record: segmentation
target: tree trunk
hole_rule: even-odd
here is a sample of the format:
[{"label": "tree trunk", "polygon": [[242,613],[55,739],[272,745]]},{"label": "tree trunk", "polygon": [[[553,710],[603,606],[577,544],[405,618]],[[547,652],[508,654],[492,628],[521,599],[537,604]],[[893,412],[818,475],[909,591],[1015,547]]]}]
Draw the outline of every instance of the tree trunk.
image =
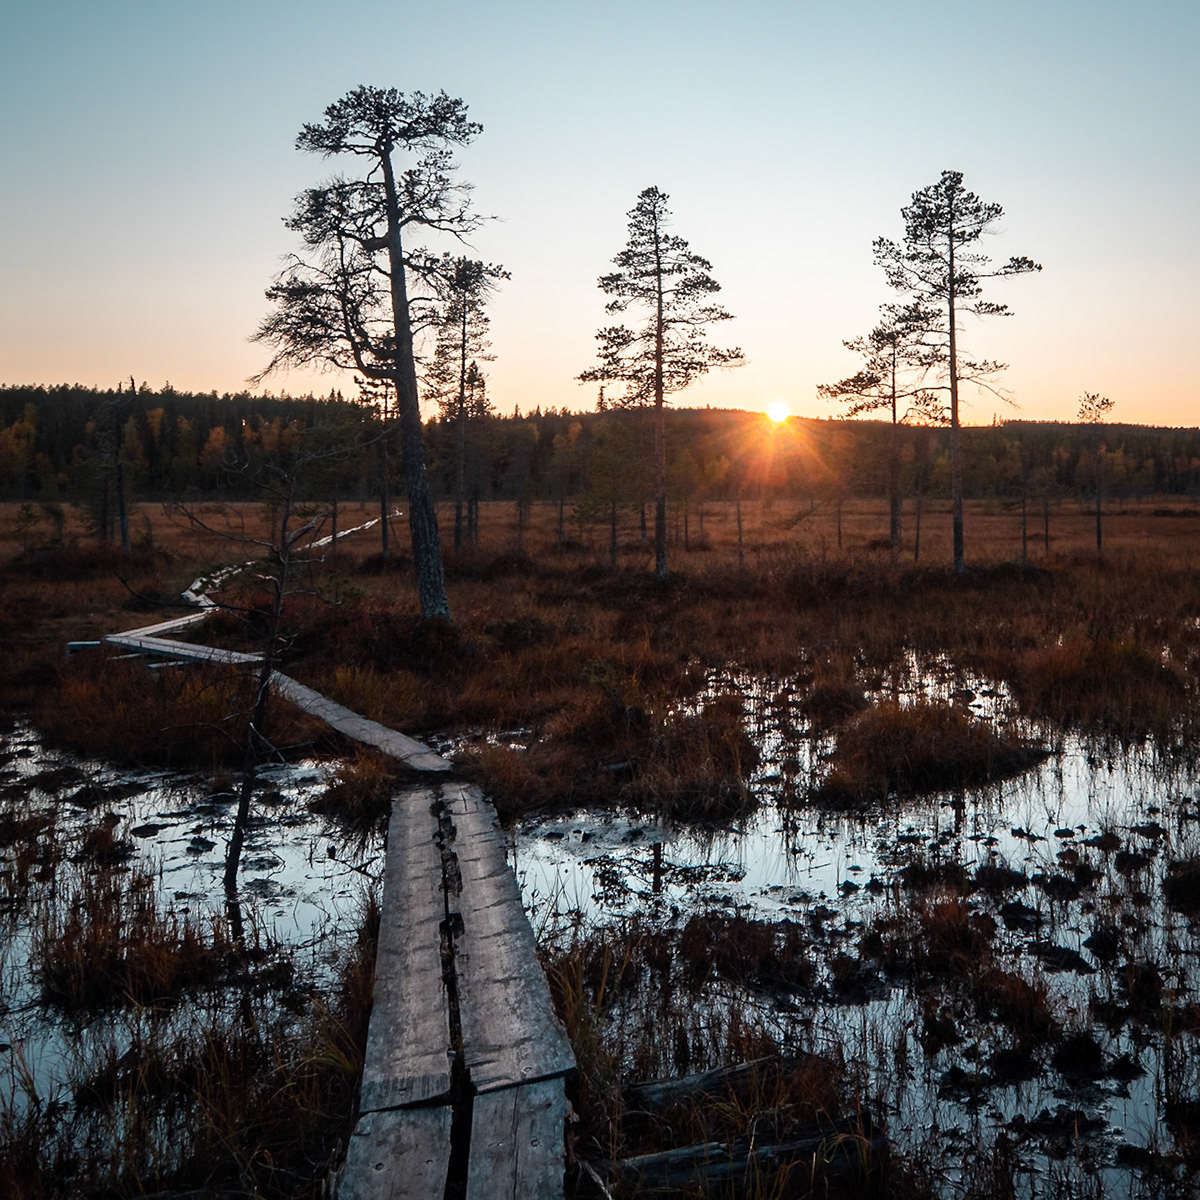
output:
[{"label": "tree trunk", "polygon": [[736,519],[738,560],[739,570],[744,568],[743,531],[743,527],[740,484],[736,493]]},{"label": "tree trunk", "polygon": [[655,524],[655,573],[660,580],[667,578],[666,481],[664,383],[664,306],[660,235],[656,223],[655,234],[655,257],[657,300],[655,342],[655,367],[654,386],[655,408],[654,445]]},{"label": "tree trunk", "polygon": [[124,478],[123,465],[121,461],[121,452],[120,441],[118,441],[115,463],[115,488],[119,522],[121,546],[123,555],[127,557],[131,554],[131,543]]},{"label": "tree trunk", "polygon": [[380,441],[380,466],[381,472],[380,495],[381,556],[385,560],[390,559],[390,538],[388,472],[386,401],[385,402],[384,418]]},{"label": "tree trunk", "polygon": [[916,491],[915,521],[914,554],[913,558],[914,564],[919,562],[921,528],[923,501],[923,494],[919,484]]},{"label": "tree trunk", "polygon": [[466,413],[467,352],[468,334],[468,308],[465,293],[460,299],[461,303],[460,350],[460,375],[456,416],[456,454],[454,548],[456,554],[461,550],[463,538],[463,503],[465,487]]},{"label": "tree trunk", "polygon": [[665,579],[667,575],[667,540],[665,462],[665,419],[661,397],[656,403],[655,438],[655,574],[660,579]]},{"label": "tree trunk", "polygon": [[892,359],[891,409],[891,421],[888,472],[888,482],[890,517],[889,540],[891,555],[894,562],[898,557],[901,541],[902,502],[900,488],[900,442],[897,407],[896,384],[896,350],[893,346]]},{"label": "tree trunk", "polygon": [[948,294],[949,342],[949,377],[951,408],[951,426],[950,437],[952,480],[953,538],[954,572],[960,574],[965,571],[963,517],[963,474],[959,414],[959,393],[958,389],[954,265],[953,217],[948,235],[949,253],[949,290]]},{"label": "tree trunk", "polygon": [[286,592],[290,555],[289,525],[293,495],[290,483],[285,490],[280,518],[280,534],[274,546],[275,570],[271,583],[273,592],[270,622],[258,675],[255,703],[251,718],[243,762],[243,776],[231,839],[226,856],[223,885],[230,906],[236,906],[237,876],[249,819],[250,803],[263,743],[270,685]]},{"label": "tree trunk", "polygon": [[394,380],[401,436],[401,452],[408,493],[408,515],[421,616],[427,619],[438,617],[451,620],[451,613],[446,591],[436,514],[426,472],[424,445],[414,358],[413,342],[402,250],[398,198],[389,149],[380,158],[386,193],[390,284],[396,356]]},{"label": "tree trunk", "polygon": [[336,475],[333,484],[333,490],[331,511],[330,560],[332,565],[336,564],[338,535],[339,505],[339,492]]},{"label": "tree trunk", "polygon": [[[122,553],[127,557],[132,553],[122,457],[123,431],[119,412],[115,418],[115,483],[116,501],[119,523]],[[136,395],[136,387],[133,377],[130,376],[131,395]]]}]

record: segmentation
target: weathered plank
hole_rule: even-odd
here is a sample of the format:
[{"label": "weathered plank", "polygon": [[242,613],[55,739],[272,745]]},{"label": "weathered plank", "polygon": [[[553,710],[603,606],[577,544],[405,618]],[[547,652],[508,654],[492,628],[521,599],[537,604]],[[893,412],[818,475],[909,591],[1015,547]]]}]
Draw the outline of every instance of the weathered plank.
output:
[{"label": "weathered plank", "polygon": [[130,630],[121,631],[122,636],[155,636],[199,623],[208,619],[212,613],[211,604],[207,607],[170,620]]},{"label": "weathered plank", "polygon": [[467,1200],[543,1200],[564,1195],[564,1132],[566,1117],[566,1102],[563,1079],[556,1078],[479,1095],[474,1099],[468,1167]]},{"label": "weathered plank", "polygon": [[374,747],[385,754],[402,761],[412,768],[423,771],[449,771],[452,765],[425,745],[397,731],[367,719],[279,672],[273,672],[271,685],[277,693],[303,710],[319,718],[351,739]]},{"label": "weathered plank", "polygon": [[383,1110],[449,1096],[452,1050],[447,993],[442,973],[441,927],[445,914],[440,850],[434,839],[438,823],[430,808],[436,795],[431,789],[421,788],[394,798],[389,828],[373,1001],[368,1031],[360,1104],[360,1112]]},{"label": "weathered plank", "polygon": [[261,656],[137,634],[109,634],[103,639],[105,643],[125,647],[147,653],[192,660],[233,664],[253,664],[261,661]]},{"label": "weathered plank", "polygon": [[506,859],[506,839],[493,809],[474,785],[445,785],[440,789],[456,831],[453,846],[462,878],[461,914],[464,928],[455,941],[455,962],[465,1061],[472,1083],[479,1093],[565,1074],[574,1068],[574,1059],[565,1032],[555,1016],[546,981],[537,959],[533,933],[524,912],[517,883]]},{"label": "weathered plank", "polygon": [[769,1107],[777,1093],[802,1074],[813,1073],[832,1075],[836,1069],[830,1061],[806,1052],[796,1052],[787,1056],[775,1055],[732,1066],[723,1067],[686,1077],[628,1084],[622,1089],[622,1101],[626,1116],[639,1112],[649,1114],[663,1113],[676,1105],[691,1106],[704,1097],[719,1097],[726,1101],[735,1100],[741,1108]]},{"label": "weathered plank", "polygon": [[450,1143],[451,1109],[445,1105],[369,1113],[361,1117],[349,1142],[345,1165],[336,1187],[337,1200],[427,1200],[443,1197],[448,1170]]}]

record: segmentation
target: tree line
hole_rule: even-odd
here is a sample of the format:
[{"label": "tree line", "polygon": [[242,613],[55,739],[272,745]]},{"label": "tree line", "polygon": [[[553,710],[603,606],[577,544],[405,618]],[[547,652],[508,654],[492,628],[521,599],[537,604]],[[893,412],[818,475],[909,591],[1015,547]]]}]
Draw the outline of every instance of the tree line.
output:
[{"label": "tree line", "polygon": [[[256,498],[254,480],[230,467],[250,460],[286,427],[350,429],[358,443],[324,470],[312,485],[354,500],[374,499],[379,489],[378,410],[335,391],[324,397],[196,394],[139,385],[136,391],[65,385],[0,385],[0,494],[4,499],[94,505],[114,458],[104,425],[116,430],[128,497],[151,501],[193,497]],[[562,409],[503,416],[491,411],[470,411],[464,440],[454,411],[439,412],[423,425],[430,483],[438,503],[453,503],[461,471],[465,493],[463,541],[467,541],[466,509],[482,501],[551,502],[594,512],[615,495],[622,512],[653,504],[653,410],[619,409],[580,413]],[[730,409],[668,409],[666,491],[671,505],[722,499],[827,500],[889,496],[893,429],[890,421],[792,418],[777,426],[762,415]],[[964,492],[968,498],[1039,496],[1087,501],[1094,491],[1097,461],[1102,454],[1105,494],[1120,501],[1156,494],[1200,498],[1200,429],[1107,424],[1098,445],[1093,424],[1010,420],[962,430]],[[899,425],[900,496],[951,497],[950,429],[937,425]],[[404,492],[403,464],[390,461],[391,487]]]}]

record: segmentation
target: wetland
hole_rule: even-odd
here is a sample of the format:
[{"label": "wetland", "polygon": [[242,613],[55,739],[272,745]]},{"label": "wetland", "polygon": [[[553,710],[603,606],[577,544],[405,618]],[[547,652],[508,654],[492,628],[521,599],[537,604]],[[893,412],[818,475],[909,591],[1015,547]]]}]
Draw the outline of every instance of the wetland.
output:
[{"label": "wetland", "polygon": [[[1192,1196],[1200,1163],[1200,763],[1195,682],[1200,586],[1179,521],[1113,516],[1106,562],[1086,556],[1087,523],[1038,563],[1013,563],[997,514],[973,513],[987,556],[964,576],[901,564],[853,539],[836,555],[818,523],[794,530],[778,512],[759,513],[750,561],[737,565],[730,511],[709,512],[709,540],[664,584],[556,542],[550,510],[513,544],[510,506],[495,506],[480,549],[447,561],[457,626],[422,625],[401,601],[403,563],[381,569],[364,538],[312,568],[312,595],[289,598],[283,635],[289,673],[358,711],[426,741],[487,790],[511,828],[511,858],[578,1066],[568,1179],[579,1195],[645,1193],[647,1161],[699,1145],[725,1147],[738,1169],[679,1195]],[[402,795],[406,781],[281,707],[255,791],[235,922],[220,883],[237,788],[238,714],[248,706],[235,678],[63,649],[66,641],[146,623],[147,597],[175,595],[223,549],[164,528],[129,589],[103,561],[45,572],[49,552],[14,552],[1,580],[12,641],[0,772],[0,1041],[5,1062],[0,1176],[10,1195],[319,1194],[351,1123],[369,996],[382,844],[379,796]],[[196,640],[247,650],[262,636],[255,579],[231,576]],[[856,1149],[857,1174],[753,1156],[763,1146],[798,1146],[814,1127]],[[696,1080],[742,1067],[753,1083],[718,1094]],[[645,1088],[691,1080],[664,1110]]]}]

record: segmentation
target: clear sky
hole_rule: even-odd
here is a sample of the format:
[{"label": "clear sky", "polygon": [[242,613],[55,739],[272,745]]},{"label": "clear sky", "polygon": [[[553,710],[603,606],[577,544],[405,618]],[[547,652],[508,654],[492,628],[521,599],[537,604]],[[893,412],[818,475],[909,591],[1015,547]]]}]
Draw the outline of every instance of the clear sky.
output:
[{"label": "clear sky", "polygon": [[[1114,420],[1198,424],[1200,392],[1193,364],[1200,321],[1200,76],[1198,0],[1010,0],[1004,5],[926,0],[684,2],[430,3],[372,0],[12,0],[0,10],[0,382],[112,384],[131,373],[155,386],[235,391],[267,358],[248,338],[267,309],[262,292],[295,240],[280,223],[297,191],[328,175],[332,166],[292,148],[299,127],[360,82],[463,97],[485,132],[457,156],[480,211],[497,216],[474,238],[475,253],[513,272],[493,306],[492,397],[501,409],[593,405],[594,390],[573,380],[594,358],[594,332],[605,318],[596,279],[625,241],[625,213],[650,183],[670,193],[676,231],[713,262],[725,305],[738,317],[716,332],[745,349],[748,366],[708,377],[679,402],[760,409],[781,399],[797,414],[830,415],[815,387],[855,369],[841,341],[868,330],[888,293],[870,255],[874,236],[901,236],[899,207],[948,167],[964,171],[968,187],[1006,208],[994,256],[1031,255],[1045,271],[998,284],[989,293],[1016,314],[967,328],[968,349],[1012,364],[1004,379],[1019,409],[976,398],[970,420],[1014,413],[1032,419],[1071,418],[1084,389],[1115,399]],[[335,380],[293,375],[267,381],[274,390],[328,389]]]}]

